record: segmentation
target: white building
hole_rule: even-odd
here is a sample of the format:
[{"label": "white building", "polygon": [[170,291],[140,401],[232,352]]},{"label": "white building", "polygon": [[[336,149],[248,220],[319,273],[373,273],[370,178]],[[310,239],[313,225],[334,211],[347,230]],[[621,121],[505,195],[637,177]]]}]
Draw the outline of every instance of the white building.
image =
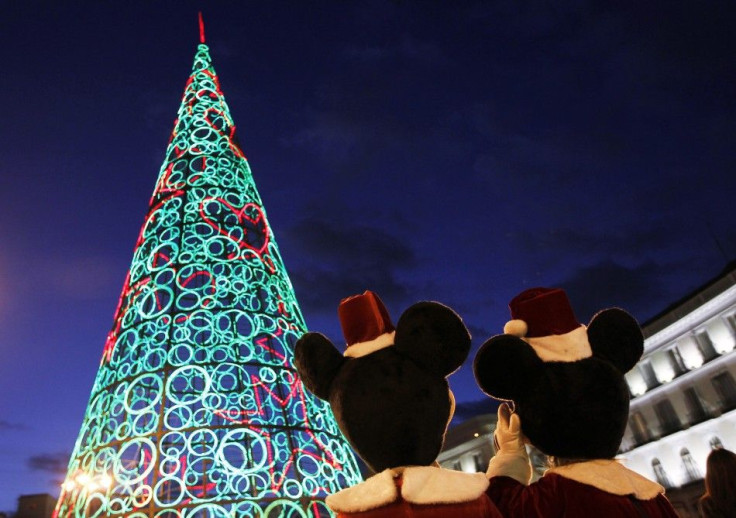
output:
[{"label": "white building", "polygon": [[446,434],[444,447],[437,460],[442,467],[458,471],[473,472],[485,472],[490,458],[496,453],[493,444],[493,435],[497,418],[496,414],[483,414],[466,420],[460,424],[449,429]]},{"label": "white building", "polygon": [[683,300],[675,304],[644,325],[645,349],[642,359],[626,376],[632,394],[629,422],[620,452],[627,466],[649,478],[657,480],[667,488],[680,488],[701,479],[705,473],[706,458],[712,448],[723,447],[736,452],[736,264],[731,264],[723,274]]}]

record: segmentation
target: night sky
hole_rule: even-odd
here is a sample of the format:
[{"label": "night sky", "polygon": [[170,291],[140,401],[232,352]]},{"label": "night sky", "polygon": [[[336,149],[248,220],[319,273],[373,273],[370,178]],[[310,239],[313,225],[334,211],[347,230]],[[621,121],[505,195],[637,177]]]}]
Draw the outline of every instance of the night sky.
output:
[{"label": "night sky", "polygon": [[0,3],[0,369],[0,510],[13,510],[18,494],[49,492],[55,496],[80,426],[104,343],[198,44],[197,11],[203,10],[210,53],[308,326],[341,341],[335,308],[341,298],[370,288],[382,297],[395,319],[414,301],[432,299],[448,304],[461,314],[473,335],[473,350],[466,364],[450,379],[459,403],[458,420],[490,407],[473,382],[470,363],[480,343],[503,329],[509,300],[521,290],[538,285],[565,287],[582,322],[603,307],[622,306],[643,322],[715,276],[736,256],[736,166],[736,5],[732,2],[624,1],[611,8],[588,2],[451,1],[191,2],[5,2]]}]

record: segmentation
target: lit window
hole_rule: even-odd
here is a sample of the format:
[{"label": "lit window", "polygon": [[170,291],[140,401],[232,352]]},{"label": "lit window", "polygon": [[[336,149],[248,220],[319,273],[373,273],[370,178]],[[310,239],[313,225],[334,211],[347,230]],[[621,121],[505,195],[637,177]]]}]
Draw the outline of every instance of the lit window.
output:
[{"label": "lit window", "polygon": [[644,394],[647,390],[647,386],[645,381],[641,373],[638,369],[633,369],[627,373],[626,372],[625,378],[629,387],[630,391],[632,397],[636,397]]},{"label": "lit window", "polygon": [[703,478],[688,449],[684,447],[680,452],[680,454],[687,476],[688,481],[690,482],[702,479]]},{"label": "lit window", "polygon": [[482,456],[479,452],[473,455],[473,458],[476,472],[485,472],[487,468],[484,464]]},{"label": "lit window", "polygon": [[668,435],[680,430],[681,428],[681,422],[671,403],[667,398],[653,405],[660,424],[660,429],[661,435]]},{"label": "lit window", "polygon": [[718,356],[710,337],[706,331],[701,331],[696,333],[695,333],[694,337],[697,344],[700,352],[705,362],[707,362],[713,359]]},{"label": "lit window", "polygon": [[640,445],[649,441],[650,439],[650,434],[645,420],[643,416],[640,412],[635,412],[631,415],[630,426],[636,445]]},{"label": "lit window", "polygon": [[684,390],[683,394],[688,411],[689,423],[694,424],[699,423],[707,419],[708,415],[701,399],[698,393],[694,387],[689,387]]},{"label": "lit window", "polygon": [[718,374],[712,378],[711,382],[715,390],[719,397],[721,405],[721,410],[724,412],[736,408],[736,383],[731,375],[727,370]]},{"label": "lit window", "polygon": [[653,368],[649,360],[643,360],[638,366],[645,383],[648,389],[651,389],[655,387],[659,386],[660,383],[656,376]]},{"label": "lit window", "polygon": [[652,468],[656,479],[659,484],[666,488],[671,488],[672,485],[659,459],[655,458],[652,461]]},{"label": "lit window", "polygon": [[732,335],[732,336],[736,337],[736,314],[730,314],[732,315],[727,315],[725,318],[726,323]]},{"label": "lit window", "polygon": [[671,366],[675,375],[678,376],[688,371],[685,365],[682,357],[677,347],[674,346],[667,350],[667,355]]}]

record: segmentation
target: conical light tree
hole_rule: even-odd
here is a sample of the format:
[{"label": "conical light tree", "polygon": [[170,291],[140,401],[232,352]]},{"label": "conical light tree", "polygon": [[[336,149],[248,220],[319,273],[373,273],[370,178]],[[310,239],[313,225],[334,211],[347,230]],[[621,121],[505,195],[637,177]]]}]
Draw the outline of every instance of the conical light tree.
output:
[{"label": "conical light tree", "polygon": [[361,480],[355,459],[327,405],[304,390],[292,365],[293,344],[307,330],[244,154],[235,136],[235,128],[210,59],[200,18],[201,40],[163,163],[121,295],[55,513],[57,517],[122,516],[138,518],[211,517],[329,517],[324,496]]}]

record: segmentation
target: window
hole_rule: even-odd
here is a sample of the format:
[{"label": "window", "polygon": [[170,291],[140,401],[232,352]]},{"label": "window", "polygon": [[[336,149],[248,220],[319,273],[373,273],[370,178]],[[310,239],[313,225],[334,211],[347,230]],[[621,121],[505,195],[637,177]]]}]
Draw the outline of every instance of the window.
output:
[{"label": "window", "polygon": [[653,405],[660,423],[660,429],[661,435],[668,435],[681,429],[681,423],[671,403],[667,398]]},{"label": "window", "polygon": [[719,437],[715,436],[710,439],[709,445],[710,443],[711,450],[719,449],[723,449],[723,445]]},{"label": "window", "polygon": [[644,360],[638,365],[639,369],[648,389],[651,389],[660,385],[660,383],[657,378],[655,374],[652,366],[649,360]]},{"label": "window", "polygon": [[485,473],[485,470],[486,472],[488,466],[484,464],[482,456],[480,453],[477,453],[473,455],[473,459],[476,472],[481,472]]},{"label": "window", "polygon": [[462,468],[460,460],[455,460],[452,465],[452,469],[456,471],[462,471]]},{"label": "window", "polygon": [[690,482],[702,479],[703,478],[688,449],[684,447],[680,452],[680,454],[686,473],[688,481]]},{"label": "window", "polygon": [[726,315],[725,319],[727,326],[731,332],[732,336],[736,337],[736,314]]},{"label": "window", "polygon": [[631,416],[630,425],[633,436],[636,443],[638,445],[648,442],[650,440],[650,436],[646,421],[640,412],[634,412]]},{"label": "window", "polygon": [[736,383],[731,375],[727,370],[714,376],[711,382],[715,390],[719,397],[722,411],[727,411],[736,408]]},{"label": "window", "polygon": [[694,387],[690,387],[684,390],[684,396],[686,405],[688,410],[689,422],[691,424],[699,423],[707,419],[707,413],[703,404],[702,400]]},{"label": "window", "polygon": [[709,336],[706,331],[702,331],[695,333],[694,337],[703,358],[704,362],[708,362],[718,356],[718,355]]},{"label": "window", "polygon": [[677,347],[675,346],[667,350],[667,355],[671,366],[675,375],[678,376],[688,371],[685,365],[681,355]]},{"label": "window", "polygon": [[659,484],[668,489],[673,487],[659,459],[655,458],[652,461],[652,468],[656,479]]}]

